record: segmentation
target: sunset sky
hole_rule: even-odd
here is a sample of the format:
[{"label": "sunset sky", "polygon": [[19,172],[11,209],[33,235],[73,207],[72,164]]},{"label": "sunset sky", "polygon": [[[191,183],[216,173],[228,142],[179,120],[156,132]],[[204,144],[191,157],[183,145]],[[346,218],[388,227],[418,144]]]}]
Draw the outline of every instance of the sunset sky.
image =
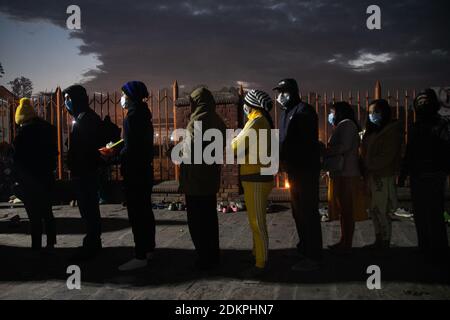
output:
[{"label": "sunset sky", "polygon": [[[19,1],[0,0],[0,60],[6,73],[0,81],[3,85],[18,76],[26,76],[34,82],[35,92],[54,89],[58,85],[65,87],[76,82],[83,82],[92,93],[118,90],[127,80],[142,80],[151,88],[169,87],[176,79],[185,90],[197,84],[205,84],[214,89],[242,84],[246,87],[269,89],[281,78],[295,77],[304,91],[344,90],[372,88],[375,80],[381,80],[384,88],[421,88],[429,86],[450,86],[450,31],[449,1],[400,0],[396,1],[333,1],[329,0],[307,1],[238,0],[222,1],[104,1]],[[380,5],[382,12],[382,31],[369,31],[366,26],[366,8],[372,4]],[[67,8],[71,3],[81,7],[81,30],[74,32],[66,28]]]}]

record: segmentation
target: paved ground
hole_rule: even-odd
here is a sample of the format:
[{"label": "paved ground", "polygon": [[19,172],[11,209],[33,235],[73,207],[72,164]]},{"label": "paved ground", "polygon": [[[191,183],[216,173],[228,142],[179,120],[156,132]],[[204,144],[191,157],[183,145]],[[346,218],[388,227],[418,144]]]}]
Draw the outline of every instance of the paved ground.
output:
[{"label": "paved ground", "polygon": [[[372,243],[374,237],[371,222],[358,223],[355,238],[355,250],[351,256],[339,257],[326,251],[324,268],[320,271],[311,273],[297,273],[290,271],[290,266],[296,262],[295,247],[297,239],[289,207],[281,206],[279,212],[268,215],[271,255],[270,272],[260,281],[245,280],[238,274],[249,265],[251,237],[245,213],[220,215],[220,233],[223,252],[223,266],[214,274],[203,274],[193,270],[192,265],[195,255],[186,223],[186,213],[156,210],[158,251],[154,263],[146,269],[132,273],[119,273],[117,267],[133,255],[132,236],[126,216],[126,211],[119,205],[106,205],[101,207],[105,232],[103,238],[105,248],[103,254],[97,260],[80,266],[82,271],[82,290],[68,290],[66,286],[68,259],[81,241],[83,229],[77,209],[66,206],[54,207],[59,232],[58,247],[55,254],[37,258],[29,252],[28,220],[23,220],[19,228],[11,229],[7,221],[0,219],[0,299],[254,299],[450,299],[450,266],[435,266],[426,264],[414,248],[416,241],[414,226],[410,219],[401,219],[393,222],[393,248],[389,253],[375,254],[360,248],[366,244]],[[381,267],[382,290],[369,291],[366,286],[366,267],[376,264]],[[324,246],[332,244],[338,239],[339,229],[337,223],[323,223]],[[18,213],[25,219],[24,208],[2,208],[0,212],[0,218]]]}]

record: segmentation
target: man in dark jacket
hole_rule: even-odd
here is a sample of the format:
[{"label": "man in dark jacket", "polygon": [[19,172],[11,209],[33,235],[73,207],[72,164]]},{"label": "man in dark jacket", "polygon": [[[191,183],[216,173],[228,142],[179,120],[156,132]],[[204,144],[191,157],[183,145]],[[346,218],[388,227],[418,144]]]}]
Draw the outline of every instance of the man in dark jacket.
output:
[{"label": "man in dark jacket", "polygon": [[13,158],[15,175],[18,183],[21,194],[20,196],[24,203],[31,225],[32,249],[39,251],[42,247],[42,243],[43,221],[44,221],[47,238],[47,249],[52,249],[56,243],[56,229],[55,222],[52,210],[52,193],[55,181],[54,172],[56,168],[57,158],[57,133],[56,128],[44,120],[38,117],[33,108],[30,99],[24,98],[21,100],[15,116],[16,123],[20,126],[14,141],[14,153]]},{"label": "man in dark jacket", "polygon": [[[223,121],[216,112],[216,106],[214,98],[211,92],[205,88],[199,88],[192,92],[190,96],[192,113],[186,130],[190,138],[191,143],[188,147],[190,150],[191,164],[182,164],[180,168],[180,191],[184,193],[186,197],[186,201],[189,230],[198,255],[198,259],[195,266],[200,269],[210,269],[216,267],[220,262],[219,231],[218,220],[216,208],[217,202],[217,194],[220,186],[221,164],[205,164],[202,158],[202,163],[194,164],[194,136],[195,122],[201,123],[202,127],[202,132],[196,131],[196,134],[202,134],[209,129],[218,129],[225,138],[226,127]],[[203,143],[201,154],[208,145],[210,143]]]},{"label": "man in dark jacket", "polygon": [[418,95],[414,102],[417,120],[410,130],[404,164],[403,177],[409,175],[411,179],[411,194],[414,216],[418,239],[418,245],[422,252],[431,260],[443,260],[448,258],[448,245],[447,230],[444,219],[445,193],[445,184],[446,178],[450,172],[450,126],[438,113],[441,106],[434,90],[428,89]]},{"label": "man in dark jacket", "polygon": [[313,107],[301,101],[297,82],[293,79],[286,79],[279,82],[274,89],[278,94],[277,100],[281,106],[282,110],[280,122],[280,158],[281,166],[287,172],[289,179],[292,210],[299,238],[299,242],[297,246],[301,259],[299,263],[293,266],[293,270],[300,271],[307,271],[319,268],[322,255],[322,238],[320,218],[318,209],[319,197],[320,155],[320,147],[318,139],[318,117]]},{"label": "man in dark jacket", "polygon": [[81,216],[85,223],[86,227],[86,235],[83,240],[83,245],[80,251],[75,255],[74,260],[88,260],[94,258],[99,252],[102,246],[101,239],[101,218],[100,214],[98,193],[99,189],[99,169],[103,162],[99,153],[99,149],[107,143],[103,131],[103,126],[101,118],[89,107],[89,99],[85,89],[79,85],[74,85],[64,90],[63,94],[66,108],[75,120],[70,135],[70,146],[68,152],[68,166],[72,176],[72,179]]},{"label": "man in dark jacket", "polygon": [[119,271],[129,271],[144,267],[152,257],[155,247],[155,218],[152,209],[151,198],[153,183],[153,133],[152,116],[147,104],[149,94],[145,84],[139,81],[132,81],[125,84],[122,88],[123,95],[121,101],[122,107],[127,110],[127,114],[124,120],[124,145],[120,152],[120,159],[127,207],[129,219],[132,229],[135,245],[135,258],[124,264],[119,267]]}]

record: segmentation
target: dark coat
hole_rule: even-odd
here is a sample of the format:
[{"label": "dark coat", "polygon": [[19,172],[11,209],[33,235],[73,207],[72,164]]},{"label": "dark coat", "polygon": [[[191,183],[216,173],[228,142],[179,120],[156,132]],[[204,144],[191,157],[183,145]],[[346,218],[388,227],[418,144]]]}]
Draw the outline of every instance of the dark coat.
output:
[{"label": "dark coat", "polygon": [[57,143],[57,132],[56,127],[44,120],[39,118],[34,118],[29,122],[19,127],[18,131],[13,143],[14,149],[13,162],[14,160],[14,167],[17,179],[20,184],[25,179],[29,178],[47,185],[53,183],[54,179],[54,172],[57,166],[57,158],[58,154]]},{"label": "dark coat", "polygon": [[70,136],[70,147],[68,151],[68,167],[74,177],[78,177],[87,176],[95,174],[100,167],[105,163],[101,158],[99,150],[101,147],[105,146],[107,142],[104,135],[103,128],[103,123],[100,117],[91,109],[87,109],[76,117]]},{"label": "dark coat", "polygon": [[99,149],[104,146],[109,142],[106,138],[104,130],[103,122],[99,116],[89,107],[89,99],[84,88],[78,85],[74,85],[64,90],[63,95],[68,94],[73,102],[73,110],[70,111],[75,120],[70,135],[70,146],[68,151],[67,160],[68,167],[74,177],[82,177],[94,175],[96,174],[100,166],[104,165],[104,161],[101,158]]},{"label": "dark coat", "polygon": [[280,127],[280,160],[289,174],[294,175],[304,173],[314,173],[320,171],[320,146],[318,136],[318,117],[314,108],[310,105],[302,102],[281,112]]},{"label": "dark coat", "polygon": [[436,116],[429,119],[419,120],[414,124],[410,130],[404,163],[403,170],[404,175],[417,176],[424,174],[450,174],[450,124],[437,114]]},{"label": "dark coat", "polygon": [[120,153],[121,170],[124,180],[125,188],[146,188],[151,190],[153,183],[153,135],[154,131],[152,123],[152,114],[145,103],[137,104],[130,101],[126,118],[124,120],[124,146]]},{"label": "dark coat", "polygon": [[[200,164],[194,164],[194,124],[197,120],[202,123],[202,136],[207,129],[218,129],[225,138],[226,125],[216,112],[216,106],[214,98],[210,91],[204,88],[200,88],[191,93],[191,98],[193,110],[187,128],[187,134],[191,136],[191,146],[189,147],[191,151],[191,164],[182,163],[180,167],[180,191],[190,196],[198,196],[215,195],[219,190],[221,182],[221,164],[207,164],[203,162]],[[205,141],[202,146],[202,156],[205,149],[210,143]]]}]

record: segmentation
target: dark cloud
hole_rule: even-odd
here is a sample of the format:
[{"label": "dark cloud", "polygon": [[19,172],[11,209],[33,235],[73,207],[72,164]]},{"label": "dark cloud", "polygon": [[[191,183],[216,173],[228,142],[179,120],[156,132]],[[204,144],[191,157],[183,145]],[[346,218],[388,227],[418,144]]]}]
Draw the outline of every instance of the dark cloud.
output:
[{"label": "dark cloud", "polygon": [[[82,31],[73,33],[73,37],[83,39],[82,53],[98,55],[103,64],[88,85],[92,90],[113,90],[129,79],[140,79],[155,87],[168,86],[176,79],[187,87],[204,82],[215,88],[234,85],[239,81],[266,89],[282,77],[296,77],[304,90],[356,89],[371,88],[376,79],[380,79],[385,87],[423,87],[431,85],[449,85],[450,59],[448,33],[450,25],[448,1],[421,1],[417,0],[377,1],[382,10],[382,31],[369,31],[366,27],[366,10],[372,1],[335,1],[329,0],[307,1],[236,0],[224,1],[78,1],[82,11]],[[46,19],[65,27],[66,9],[74,1],[0,1],[0,10],[21,20]]]}]

